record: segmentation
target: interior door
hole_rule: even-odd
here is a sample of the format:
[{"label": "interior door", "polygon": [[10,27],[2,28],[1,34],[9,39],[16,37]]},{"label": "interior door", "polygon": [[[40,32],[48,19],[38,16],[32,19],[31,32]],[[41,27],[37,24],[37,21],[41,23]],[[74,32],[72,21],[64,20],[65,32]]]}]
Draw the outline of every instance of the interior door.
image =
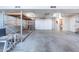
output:
[{"label": "interior door", "polygon": [[62,19],[60,19],[59,23],[59,27],[60,31],[63,31],[64,20]]}]

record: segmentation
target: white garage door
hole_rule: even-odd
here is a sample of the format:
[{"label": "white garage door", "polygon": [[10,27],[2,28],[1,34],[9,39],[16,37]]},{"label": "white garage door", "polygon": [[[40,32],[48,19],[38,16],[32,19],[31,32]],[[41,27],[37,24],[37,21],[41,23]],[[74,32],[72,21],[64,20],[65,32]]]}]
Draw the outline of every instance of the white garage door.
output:
[{"label": "white garage door", "polygon": [[52,30],[52,26],[53,28],[52,24],[52,20],[50,19],[39,19],[35,21],[35,29],[42,30]]}]

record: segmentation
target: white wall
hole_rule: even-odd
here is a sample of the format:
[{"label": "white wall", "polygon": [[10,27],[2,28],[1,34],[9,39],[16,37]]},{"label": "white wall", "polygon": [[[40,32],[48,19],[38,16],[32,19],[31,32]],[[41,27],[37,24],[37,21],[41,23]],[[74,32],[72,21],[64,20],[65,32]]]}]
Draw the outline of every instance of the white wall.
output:
[{"label": "white wall", "polygon": [[75,22],[75,28],[79,28],[79,16],[77,16]]},{"label": "white wall", "polygon": [[75,16],[72,16],[68,17],[64,17],[64,31],[68,31],[75,32],[75,23],[76,17]]},{"label": "white wall", "polygon": [[53,26],[52,23],[52,19],[36,19],[35,22],[35,29],[42,30],[52,30]]},{"label": "white wall", "polygon": [[75,17],[74,16],[70,18],[70,30],[73,32],[75,32]]},{"label": "white wall", "polygon": [[78,28],[79,30],[79,15],[78,15],[76,16],[75,17],[75,33]]},{"label": "white wall", "polygon": [[56,24],[55,19],[52,19],[52,30],[56,31],[54,30],[56,30]]},{"label": "white wall", "polygon": [[69,31],[70,28],[69,27],[70,22],[69,17],[64,17],[64,23],[63,30],[65,31]]}]

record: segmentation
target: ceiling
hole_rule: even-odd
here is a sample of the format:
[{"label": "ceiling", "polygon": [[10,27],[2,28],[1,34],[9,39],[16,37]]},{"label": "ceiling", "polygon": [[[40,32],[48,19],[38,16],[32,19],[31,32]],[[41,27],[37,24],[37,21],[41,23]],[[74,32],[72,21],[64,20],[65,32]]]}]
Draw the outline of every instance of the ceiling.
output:
[{"label": "ceiling", "polygon": [[23,10],[23,13],[33,12],[34,13],[38,16],[41,17],[47,16],[51,16],[55,13],[62,13],[62,16],[70,16],[74,15],[79,14],[79,9],[55,9],[51,10],[47,9],[39,9],[35,10],[34,8],[34,10],[32,9],[30,10]]},{"label": "ceiling", "polygon": [[[22,12],[26,14],[30,12],[33,13],[38,17],[42,17],[50,15],[51,16],[55,13],[62,13],[62,16],[69,16],[77,14],[79,14],[79,9],[24,9],[21,11],[24,11]],[[21,10],[15,10],[11,9],[13,10],[9,9],[11,10],[6,10],[4,11],[8,13],[9,12],[20,12]]]}]

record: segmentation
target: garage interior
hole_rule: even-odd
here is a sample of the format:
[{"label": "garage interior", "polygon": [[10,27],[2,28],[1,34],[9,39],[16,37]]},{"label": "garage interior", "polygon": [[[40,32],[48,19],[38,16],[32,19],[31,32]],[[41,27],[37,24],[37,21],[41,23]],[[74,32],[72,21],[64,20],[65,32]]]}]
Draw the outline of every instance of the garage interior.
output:
[{"label": "garage interior", "polygon": [[70,8],[65,9],[65,7],[57,9],[52,7],[46,9],[42,8],[35,8],[29,9],[31,8],[23,9],[19,9],[13,8],[15,9],[0,9],[0,52],[79,52],[79,37],[78,39],[79,35],[79,9],[77,9],[74,7],[76,9],[68,9]]}]

